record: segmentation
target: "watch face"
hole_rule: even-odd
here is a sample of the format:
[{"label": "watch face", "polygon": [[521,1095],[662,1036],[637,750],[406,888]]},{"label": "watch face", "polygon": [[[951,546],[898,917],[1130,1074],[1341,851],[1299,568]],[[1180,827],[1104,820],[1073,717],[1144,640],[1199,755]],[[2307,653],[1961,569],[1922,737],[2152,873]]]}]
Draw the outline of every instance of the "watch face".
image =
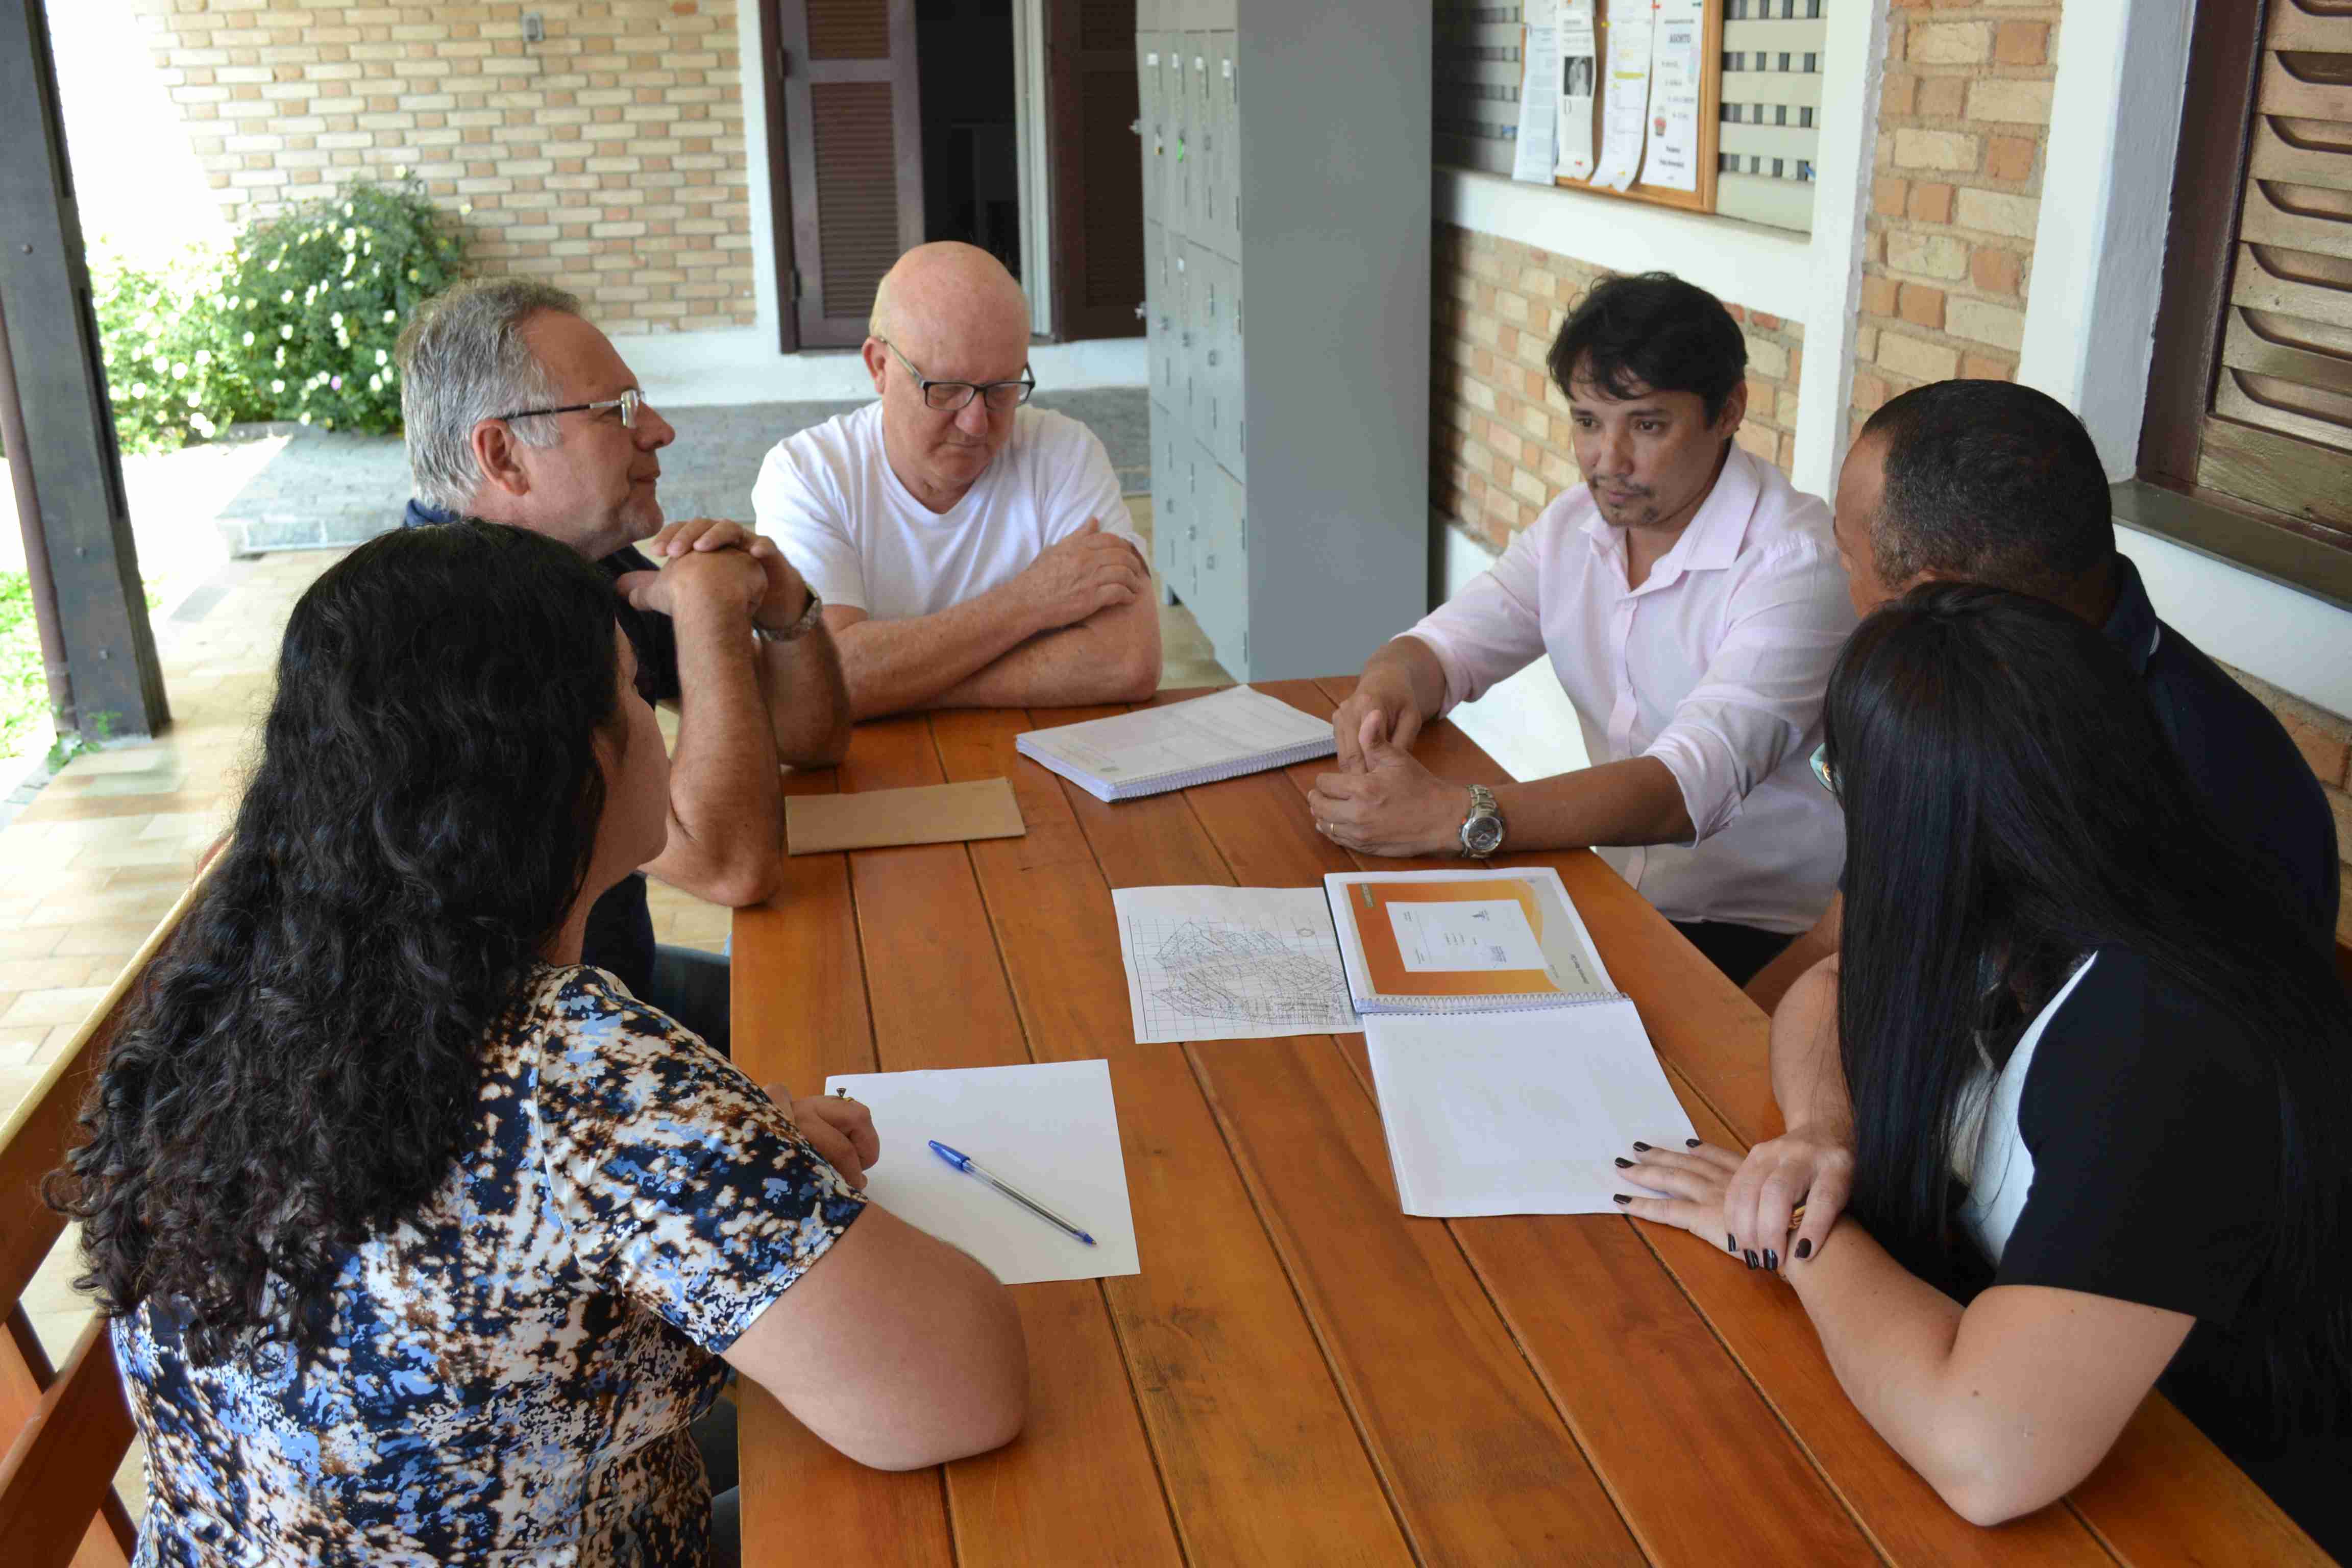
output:
[{"label": "watch face", "polygon": [[1485,815],[1466,824],[1463,831],[1467,847],[1473,854],[1489,854],[1498,847],[1504,835],[1503,823],[1496,817]]}]

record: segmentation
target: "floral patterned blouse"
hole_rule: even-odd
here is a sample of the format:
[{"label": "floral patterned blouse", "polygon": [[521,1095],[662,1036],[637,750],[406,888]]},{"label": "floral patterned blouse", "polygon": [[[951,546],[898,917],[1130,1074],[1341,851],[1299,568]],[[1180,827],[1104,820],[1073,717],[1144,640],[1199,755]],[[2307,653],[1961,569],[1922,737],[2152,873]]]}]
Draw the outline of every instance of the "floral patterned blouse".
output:
[{"label": "floral patterned blouse", "polygon": [[113,1325],[114,1344],[149,1457],[148,1510],[139,1537],[138,1568],[225,1563],[583,1565],[700,1563],[708,1550],[709,1492],[687,1427],[716,1399],[727,1373],[720,1353],[849,1226],[864,1205],[765,1096],[728,1062],[601,970],[573,966],[538,973],[523,1024],[488,1041],[474,1141],[443,1185],[410,1219],[365,1241],[344,1262],[325,1330],[300,1351],[272,1342],[209,1368],[190,1364],[170,1305],[151,1301]]}]

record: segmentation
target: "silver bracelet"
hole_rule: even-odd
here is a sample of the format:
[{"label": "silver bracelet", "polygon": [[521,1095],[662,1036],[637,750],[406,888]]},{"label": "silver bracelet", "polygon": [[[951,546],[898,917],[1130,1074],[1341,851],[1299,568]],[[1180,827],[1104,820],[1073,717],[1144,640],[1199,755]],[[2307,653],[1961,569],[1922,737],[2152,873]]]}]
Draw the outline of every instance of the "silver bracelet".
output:
[{"label": "silver bracelet", "polygon": [[807,589],[808,602],[802,615],[788,627],[781,631],[772,630],[755,622],[752,628],[756,639],[771,643],[787,643],[796,640],[818,624],[824,602],[813,586]]}]

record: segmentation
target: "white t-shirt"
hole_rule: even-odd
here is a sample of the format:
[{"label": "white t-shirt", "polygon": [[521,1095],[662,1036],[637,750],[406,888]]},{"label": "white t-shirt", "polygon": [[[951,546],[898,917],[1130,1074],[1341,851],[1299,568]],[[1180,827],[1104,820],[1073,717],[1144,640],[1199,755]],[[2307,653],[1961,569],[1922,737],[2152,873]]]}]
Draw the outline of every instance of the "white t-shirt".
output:
[{"label": "white t-shirt", "polygon": [[766,457],[752,495],[757,527],[774,540],[827,603],[866,610],[877,619],[908,618],[937,614],[998,586],[1029,566],[1044,550],[1095,520],[1143,550],[1102,442],[1085,426],[1059,413],[1025,406],[1016,411],[1013,433],[964,497],[945,514],[934,513],[917,501],[887,465],[879,400],[782,440]]}]

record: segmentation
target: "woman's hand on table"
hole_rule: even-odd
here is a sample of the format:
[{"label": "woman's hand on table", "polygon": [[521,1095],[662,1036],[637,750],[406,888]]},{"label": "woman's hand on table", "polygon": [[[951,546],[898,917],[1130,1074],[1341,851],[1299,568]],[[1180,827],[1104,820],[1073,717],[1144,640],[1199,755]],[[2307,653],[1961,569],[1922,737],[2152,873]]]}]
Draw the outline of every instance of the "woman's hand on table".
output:
[{"label": "woman's hand on table", "polygon": [[868,1109],[860,1101],[840,1095],[793,1099],[787,1087],[780,1083],[764,1086],[771,1099],[784,1108],[811,1147],[840,1173],[851,1189],[863,1190],[866,1184],[866,1171],[879,1161],[879,1142]]},{"label": "woman's hand on table", "polygon": [[1616,1201],[1635,1217],[1682,1228],[1745,1259],[1749,1268],[1776,1268],[1781,1258],[1777,1242],[1770,1250],[1736,1246],[1725,1217],[1725,1200],[1733,1176],[1741,1164],[1739,1154],[1693,1140],[1684,1151],[1670,1151],[1637,1142],[1629,1155],[1616,1159],[1625,1179],[1663,1196],[1616,1195]]},{"label": "woman's hand on table", "polygon": [[1811,1125],[1790,1129],[1782,1136],[1756,1144],[1738,1166],[1725,1194],[1726,1229],[1738,1248],[1759,1251],[1767,1245],[1797,1258],[1810,1258],[1822,1247],[1851,1197],[1854,1167],[1851,1130],[1842,1126]]}]

